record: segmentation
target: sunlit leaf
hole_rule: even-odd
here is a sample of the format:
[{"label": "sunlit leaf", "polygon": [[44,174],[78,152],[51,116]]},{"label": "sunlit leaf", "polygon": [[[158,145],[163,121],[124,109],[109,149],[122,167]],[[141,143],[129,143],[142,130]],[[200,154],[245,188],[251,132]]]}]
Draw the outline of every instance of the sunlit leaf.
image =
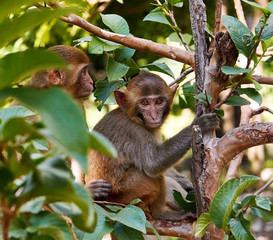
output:
[{"label": "sunlit leaf", "polygon": [[150,70],[151,71],[155,71],[163,73],[168,75],[172,77],[173,78],[175,78],[172,71],[171,70],[165,63],[153,62],[155,63],[147,64],[147,65],[140,67],[142,68],[146,68]]},{"label": "sunlit leaf", "polygon": [[245,0],[241,0],[244,2],[257,9],[261,11],[265,14],[270,14],[271,12],[271,11],[263,7],[257,3],[252,1]]},{"label": "sunlit leaf", "polygon": [[228,222],[228,220],[232,211],[233,206],[238,196],[248,187],[252,185],[257,182],[259,178],[255,176],[242,176],[239,182],[237,179],[231,179],[223,184],[218,190],[213,199],[211,203],[210,210],[209,214],[212,221],[218,228],[223,228],[221,229],[226,230]]},{"label": "sunlit leaf", "polygon": [[171,25],[171,24],[164,14],[165,13],[163,13],[159,11],[155,12],[152,12],[147,15],[143,20],[144,21],[150,21],[157,22],[169,25]]},{"label": "sunlit leaf", "polygon": [[4,90],[0,94],[0,98],[5,98],[11,96],[15,98],[24,105],[32,109],[35,109],[41,116],[46,126],[50,131],[47,137],[48,137],[62,150],[69,155],[78,160],[83,169],[87,170],[87,150],[89,143],[88,131],[82,110],[79,107],[68,94],[57,88],[52,88],[41,90],[26,88],[16,88]]},{"label": "sunlit leaf", "polygon": [[209,213],[202,213],[198,219],[196,224],[195,231],[195,235],[196,237],[200,237],[204,236],[205,233],[209,226],[211,222],[211,221]]},{"label": "sunlit leaf", "polygon": [[15,19],[11,21],[5,21],[1,24],[0,25],[0,48],[4,46],[7,43],[13,40],[17,37],[30,30],[36,26],[38,26],[43,23],[43,22],[52,20],[62,16],[67,15],[75,11],[76,10],[73,6],[73,8],[58,8],[53,10],[49,9],[33,9],[22,15],[22,16]]},{"label": "sunlit leaf", "polygon": [[109,27],[113,32],[125,35],[128,35],[130,31],[128,24],[124,18],[116,14],[100,14],[102,18],[103,23]]},{"label": "sunlit leaf", "polygon": [[13,107],[5,108],[0,110],[0,119],[3,121],[0,124],[0,133],[2,130],[2,128],[7,121],[12,118],[17,117],[27,117],[35,115],[36,113],[33,112],[26,108],[22,106],[11,106]]}]

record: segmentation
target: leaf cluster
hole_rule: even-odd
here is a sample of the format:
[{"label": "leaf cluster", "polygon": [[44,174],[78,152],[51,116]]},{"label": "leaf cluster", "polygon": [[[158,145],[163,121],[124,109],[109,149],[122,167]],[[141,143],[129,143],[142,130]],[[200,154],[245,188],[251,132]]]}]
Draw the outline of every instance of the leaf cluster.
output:
[{"label": "leaf cluster", "polygon": [[[54,88],[39,90],[20,86],[19,84],[32,74],[37,71],[55,68],[67,68],[65,62],[57,55],[49,51],[37,49],[29,49],[24,51],[11,53],[0,58],[0,98],[3,103],[9,102],[10,98],[17,100],[16,106],[3,105],[0,111],[0,173],[1,177],[0,186],[0,207],[3,238],[18,239],[73,239],[73,234],[67,222],[60,214],[69,216],[74,226],[83,231],[90,232],[94,231],[97,221],[97,215],[89,192],[82,186],[74,182],[74,178],[67,164],[67,156],[77,160],[85,172],[87,168],[87,155],[88,149],[92,148],[116,158],[116,151],[110,142],[102,136],[95,132],[89,132],[87,127],[82,109],[78,105],[69,95],[60,89]],[[67,7],[60,9],[39,9],[31,6],[37,1],[25,0],[21,1],[0,1],[0,26],[2,30],[0,47],[4,46],[24,32],[32,29],[42,23],[77,11],[74,5],[82,1],[70,0],[66,1]],[[57,210],[60,205],[65,209],[65,213]]]},{"label": "leaf cluster", "polygon": [[223,184],[218,190],[211,203],[209,213],[202,213],[198,219],[194,234],[199,237],[203,236],[211,223],[224,230],[226,234],[225,239],[230,240],[236,239],[237,240],[251,239],[255,240],[251,232],[251,217],[258,217],[262,219],[266,222],[273,222],[273,203],[267,198],[263,198],[258,195],[249,195],[240,201],[238,199],[239,195],[243,193],[248,187],[259,181],[259,178],[255,176],[242,176],[240,180],[235,179],[231,179]]}]

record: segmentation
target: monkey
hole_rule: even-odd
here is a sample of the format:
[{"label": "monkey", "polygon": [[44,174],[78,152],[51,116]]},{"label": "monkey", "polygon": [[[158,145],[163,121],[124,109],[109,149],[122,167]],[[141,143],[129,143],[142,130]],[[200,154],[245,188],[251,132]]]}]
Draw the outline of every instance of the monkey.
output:
[{"label": "monkey", "polygon": [[89,59],[87,55],[81,50],[77,48],[71,46],[63,45],[57,45],[47,49],[56,53],[64,59],[67,64],[72,68],[67,70],[59,69],[53,69],[39,72],[33,75],[26,85],[32,87],[41,89],[55,86],[59,86],[65,90],[76,100],[80,101],[84,98],[88,97],[91,93],[93,89],[93,81],[88,72],[89,63]]},{"label": "monkey", "polygon": [[[191,125],[187,127],[171,138],[166,141],[162,142],[161,138],[160,129],[170,111],[171,106],[177,87],[170,88],[162,78],[155,74],[142,70],[139,74],[131,79],[127,86],[126,90],[121,89],[114,91],[114,96],[119,107],[105,115],[97,124],[94,129],[109,139],[115,147],[118,153],[118,159],[113,159],[95,151],[91,150],[88,157],[88,170],[85,176],[85,185],[91,192],[94,191],[94,180],[102,179],[109,185],[104,185],[101,192],[95,200],[102,200],[124,204],[128,204],[133,200],[139,198],[141,201],[138,206],[150,214],[153,218],[173,220],[173,213],[177,211],[175,206],[174,199],[168,199],[170,194],[170,189],[176,188],[179,184],[170,176],[165,176],[165,174],[172,166],[178,162],[191,146],[192,138],[192,125],[199,125],[203,133],[210,131],[217,127],[218,123],[218,119],[214,113],[210,113],[195,117]],[[181,216],[180,210],[176,215]]]},{"label": "monkey", "polygon": [[[87,55],[81,50],[77,48],[71,46],[63,45],[57,45],[47,49],[54,52],[60,56],[70,67],[70,69],[52,69],[38,72],[32,75],[31,79],[27,82],[26,86],[41,89],[52,87],[56,86],[62,88],[72,96],[80,105],[83,109],[82,100],[90,95],[93,89],[93,81],[88,72],[89,63],[89,59]],[[68,159],[68,163],[70,166],[76,182],[81,183],[83,182],[83,174],[81,169],[77,161],[72,160]],[[103,189],[108,183],[103,180],[97,180],[93,182],[94,196],[97,196],[101,192],[100,189]],[[37,117],[31,117],[27,120],[33,121],[37,121]],[[18,104],[15,100],[10,104],[13,106]]]}]

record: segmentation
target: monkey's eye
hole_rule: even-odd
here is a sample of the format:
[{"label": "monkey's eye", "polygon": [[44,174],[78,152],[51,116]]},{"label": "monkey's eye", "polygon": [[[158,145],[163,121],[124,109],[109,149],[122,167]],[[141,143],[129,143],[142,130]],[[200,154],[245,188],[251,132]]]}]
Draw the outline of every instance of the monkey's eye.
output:
[{"label": "monkey's eye", "polygon": [[157,99],[155,103],[158,105],[162,104],[163,102],[163,100],[161,99]]},{"label": "monkey's eye", "polygon": [[141,100],[140,104],[141,102],[141,105],[145,106],[149,105],[149,103],[146,99],[142,99],[144,100]]}]

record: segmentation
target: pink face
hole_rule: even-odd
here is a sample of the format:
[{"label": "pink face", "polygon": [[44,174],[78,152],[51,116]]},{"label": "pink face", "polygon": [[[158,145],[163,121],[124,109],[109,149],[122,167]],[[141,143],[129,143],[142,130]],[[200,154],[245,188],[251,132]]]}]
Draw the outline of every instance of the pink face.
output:
[{"label": "pink face", "polygon": [[137,104],[140,117],[144,123],[146,127],[154,129],[155,128],[159,128],[162,124],[164,120],[164,114],[168,106],[168,102],[167,102],[166,98],[158,95],[153,95],[145,97],[144,97],[139,100]]}]

